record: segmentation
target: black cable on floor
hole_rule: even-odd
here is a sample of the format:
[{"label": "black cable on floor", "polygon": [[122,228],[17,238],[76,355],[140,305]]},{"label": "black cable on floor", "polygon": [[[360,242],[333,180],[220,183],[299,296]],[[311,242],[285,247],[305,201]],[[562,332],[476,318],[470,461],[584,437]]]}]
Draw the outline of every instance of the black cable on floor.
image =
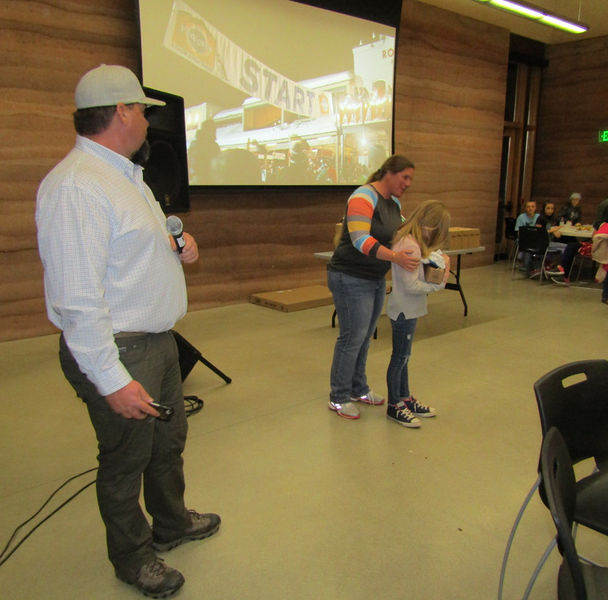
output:
[{"label": "black cable on floor", "polygon": [[87,488],[95,483],[95,479],[85,485],[77,491],[30,530],[17,544],[9,553],[8,548],[21,528],[34,519],[45,507],[60,490],[73,480],[86,474],[97,470],[97,466],[71,477],[62,484],[54,491],[34,514],[15,529],[2,551],[0,553],[0,566],[2,566],[31,534],[46,521]]},{"label": "black cable on floor", "polygon": [[[57,493],[73,480],[84,475],[97,470],[97,466],[69,478],[55,490],[32,516],[16,527],[5,546],[0,553],[0,567],[4,564],[35,530],[86,489],[95,483],[96,479],[91,481],[79,489],[42,520],[29,530],[19,542],[9,552],[8,550],[11,544],[20,530],[37,516],[49,503]],[[203,400],[193,395],[184,397],[186,417],[188,417],[201,411],[204,404]]]},{"label": "black cable on floor", "polygon": [[201,411],[204,404],[203,400],[198,397],[193,395],[184,396],[185,410],[187,418],[188,417]]}]

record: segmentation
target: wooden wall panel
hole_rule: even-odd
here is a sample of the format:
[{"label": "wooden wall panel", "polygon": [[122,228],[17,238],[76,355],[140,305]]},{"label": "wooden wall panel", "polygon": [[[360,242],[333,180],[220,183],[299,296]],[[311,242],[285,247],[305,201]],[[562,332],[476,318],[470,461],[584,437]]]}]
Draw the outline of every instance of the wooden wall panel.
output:
[{"label": "wooden wall panel", "polygon": [[466,258],[466,264],[487,264],[493,260],[495,236],[509,43],[509,35],[506,30],[452,14],[424,3],[411,1],[404,4],[398,50],[396,100],[397,107],[396,150],[410,157],[417,166],[415,182],[408,194],[408,203],[430,198],[442,200],[450,209],[454,226],[480,227],[482,244],[487,248],[484,254]]},{"label": "wooden wall panel", "polygon": [[250,192],[242,196],[231,194],[200,194],[191,198],[192,210],[184,219],[185,226],[198,239],[202,258],[199,265],[186,270],[189,292],[190,309],[196,309],[228,302],[246,301],[252,293],[324,283],[326,279],[325,264],[312,256],[317,251],[330,250],[335,223],[343,213],[344,194],[331,189],[306,195],[280,192]]},{"label": "wooden wall panel", "polygon": [[608,196],[608,183],[606,175],[608,162],[608,143],[600,144],[598,140],[598,129],[608,128],[608,38],[602,37],[550,46],[547,53],[549,64],[543,73],[532,197],[538,202],[551,201],[558,207],[564,204],[571,192],[577,191],[582,194],[583,219],[590,224],[595,218],[597,204]]},{"label": "wooden wall panel", "polygon": [[[53,332],[46,319],[42,285],[42,271],[37,255],[34,219],[34,205],[37,186],[48,170],[70,150],[74,139],[71,121],[74,87],[83,72],[101,63],[119,63],[136,69],[138,37],[132,0],[13,0],[0,6],[0,254],[0,341]],[[406,212],[417,203],[431,197],[443,200],[453,213],[453,225],[480,227],[487,253],[466,258],[465,266],[491,263],[495,225],[508,37],[505,31],[411,0],[405,0],[397,59],[396,104],[396,150],[409,156],[418,165],[413,189],[405,196]],[[251,293],[325,282],[325,265],[313,257],[314,251],[330,250],[335,221],[342,215],[346,192],[328,189],[315,192],[211,192],[192,194],[190,212],[184,216],[185,227],[195,235],[201,248],[201,264],[186,267],[191,310],[222,304],[246,301]]]},{"label": "wooden wall panel", "polygon": [[0,4],[0,212],[0,341],[50,333],[55,331],[46,318],[43,295],[42,270],[37,251],[34,211],[36,190],[41,179],[72,147],[75,137],[72,122],[74,88],[82,73],[101,63],[121,63],[136,69],[138,37],[133,3],[129,0],[54,0],[50,2],[14,0]]}]

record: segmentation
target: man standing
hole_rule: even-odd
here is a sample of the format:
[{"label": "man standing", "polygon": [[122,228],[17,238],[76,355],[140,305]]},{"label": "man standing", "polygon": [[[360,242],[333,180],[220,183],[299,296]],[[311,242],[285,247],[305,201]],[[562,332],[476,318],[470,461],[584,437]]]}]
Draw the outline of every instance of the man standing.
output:
[{"label": "man standing", "polygon": [[[220,516],[187,510],[184,503],[183,453],[187,431],[177,347],[170,329],[187,311],[186,285],[181,264],[198,261],[198,248],[194,238],[185,232],[185,245],[181,254],[166,231],[164,215],[142,176],[142,167],[129,160],[145,141],[148,124],[144,114],[146,107],[165,103],[146,97],[138,80],[128,68],[104,64],[85,74],[76,86],[74,124],[77,134],[75,148],[45,177],[38,190],[36,213],[39,251],[44,268],[45,296],[49,320],[60,329],[60,360],[64,375],[86,404],[98,441],[97,495],[100,512],[106,528],[108,553],[117,577],[153,597],[166,597],[176,592],[185,582],[180,572],[167,566],[156,554],[186,541],[208,537],[220,528]],[[171,407],[175,413],[169,421],[162,420],[152,401]],[[138,502],[143,478],[145,507],[153,519],[150,526]]]}]

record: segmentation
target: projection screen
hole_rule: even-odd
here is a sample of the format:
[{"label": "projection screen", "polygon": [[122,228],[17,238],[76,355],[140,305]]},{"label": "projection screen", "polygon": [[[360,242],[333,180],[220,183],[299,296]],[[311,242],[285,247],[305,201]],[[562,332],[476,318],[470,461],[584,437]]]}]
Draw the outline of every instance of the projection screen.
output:
[{"label": "projection screen", "polygon": [[184,97],[189,180],[190,186],[232,186],[357,185],[392,152],[393,90],[396,27],[288,0],[223,0],[217,3],[206,0],[139,0],[142,71],[144,86]]}]

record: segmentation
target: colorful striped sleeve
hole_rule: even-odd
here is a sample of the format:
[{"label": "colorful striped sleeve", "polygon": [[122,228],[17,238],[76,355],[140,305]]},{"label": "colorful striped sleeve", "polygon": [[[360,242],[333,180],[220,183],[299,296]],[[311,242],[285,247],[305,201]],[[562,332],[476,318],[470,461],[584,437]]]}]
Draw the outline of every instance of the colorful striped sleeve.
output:
[{"label": "colorful striped sleeve", "polygon": [[380,244],[375,238],[370,235],[371,225],[373,215],[377,202],[377,196],[369,187],[359,187],[350,197],[347,204],[346,221],[351,241],[354,247],[365,255],[370,255],[372,251],[377,249]]}]

